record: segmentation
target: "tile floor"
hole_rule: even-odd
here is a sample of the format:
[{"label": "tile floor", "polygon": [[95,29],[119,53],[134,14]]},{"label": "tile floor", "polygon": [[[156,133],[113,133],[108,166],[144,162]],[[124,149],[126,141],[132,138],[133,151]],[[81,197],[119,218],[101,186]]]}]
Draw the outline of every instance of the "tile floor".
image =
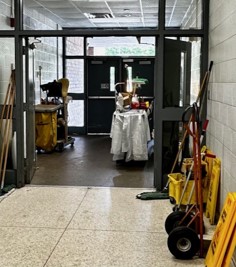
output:
[{"label": "tile floor", "polygon": [[73,186],[88,186],[111,187],[148,188],[153,188],[154,182],[153,159],[146,162],[131,162],[119,164],[112,160],[113,156],[110,152],[111,146],[111,138],[108,136],[96,136],[91,135],[85,136],[75,137],[75,142],[74,147],[66,146],[62,153],[57,152],[49,153],[38,153],[36,163],[37,167],[31,185],[50,185]]},{"label": "tile floor", "polygon": [[9,267],[136,267],[157,267],[204,266],[204,260],[198,258],[186,261],[177,260],[170,253],[166,244],[167,235],[164,229],[164,220],[172,210],[172,206],[168,200],[160,200],[144,201],[136,199],[136,195],[144,190],[129,188],[79,187],[45,186],[25,186],[24,188],[18,189],[0,198],[0,253],[1,261],[0,266]]}]

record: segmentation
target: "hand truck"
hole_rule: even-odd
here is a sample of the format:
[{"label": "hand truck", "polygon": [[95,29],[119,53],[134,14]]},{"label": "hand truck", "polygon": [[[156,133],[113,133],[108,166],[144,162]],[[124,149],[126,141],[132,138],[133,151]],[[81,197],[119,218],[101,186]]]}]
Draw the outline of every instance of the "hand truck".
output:
[{"label": "hand truck", "polygon": [[[167,243],[170,251],[176,258],[181,259],[190,259],[194,256],[199,252],[199,257],[203,257],[203,234],[204,230],[203,215],[203,206],[202,183],[202,163],[200,141],[200,128],[199,111],[196,101],[192,106],[188,107],[185,111],[182,118],[187,132],[192,138],[193,142],[193,161],[194,177],[195,197],[196,203],[192,205],[190,209],[186,212],[182,219],[178,224],[169,234]],[[189,123],[186,124],[185,116],[191,111],[191,115],[192,129],[190,129]],[[194,224],[194,228],[192,227]]]}]

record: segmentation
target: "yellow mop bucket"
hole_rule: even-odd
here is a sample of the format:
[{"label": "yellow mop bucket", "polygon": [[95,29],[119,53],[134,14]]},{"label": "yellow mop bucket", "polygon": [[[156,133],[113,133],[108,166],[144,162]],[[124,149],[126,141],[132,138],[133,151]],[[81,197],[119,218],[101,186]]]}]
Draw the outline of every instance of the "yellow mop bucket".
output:
[{"label": "yellow mop bucket", "polygon": [[[195,204],[195,190],[194,190],[190,200],[189,198],[192,190],[192,188],[194,185],[194,180],[189,180],[184,192],[183,191],[186,181],[186,176],[181,173],[172,173],[168,175],[169,181],[169,194],[170,200],[172,197],[172,202],[175,202],[172,204],[183,204],[181,205]],[[203,202],[206,203],[208,194],[208,189],[203,186],[202,191],[203,189]],[[207,177],[203,178],[203,185],[204,183],[204,179],[207,179],[205,178]],[[181,199],[182,196],[182,201]]]}]

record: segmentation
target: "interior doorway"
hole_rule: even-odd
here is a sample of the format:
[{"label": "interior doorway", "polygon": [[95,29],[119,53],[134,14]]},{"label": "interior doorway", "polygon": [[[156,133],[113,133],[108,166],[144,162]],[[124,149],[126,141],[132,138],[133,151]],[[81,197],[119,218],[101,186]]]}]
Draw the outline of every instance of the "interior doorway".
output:
[{"label": "interior doorway", "polygon": [[[141,54],[151,45],[143,44],[143,50],[131,51],[131,56],[118,54],[105,56],[101,52],[101,47],[99,50],[100,55],[94,48],[91,56],[91,48],[84,51],[78,48],[73,50],[70,43],[70,52],[66,53],[65,67],[66,69],[65,75],[70,79],[70,87],[69,94],[73,99],[69,106],[69,132],[77,135],[76,140],[73,148],[68,147],[61,154],[55,153],[48,155],[42,154],[38,155],[38,161],[39,169],[32,180],[32,184],[51,184],[70,185],[103,186],[146,187],[153,187],[153,161],[147,162],[135,162],[122,164],[112,161],[112,156],[110,152],[111,146],[111,140],[110,135],[112,115],[115,110],[115,96],[116,90],[122,91],[126,91],[126,87],[122,85],[115,88],[116,84],[127,80],[128,76],[127,65],[132,78],[143,78],[147,79],[148,83],[137,89],[137,94],[146,100],[153,100],[154,88],[154,66],[153,45],[152,43],[149,56]],[[73,41],[80,47],[83,43],[79,37],[76,41],[73,37]],[[134,37],[135,44],[139,45],[136,38]],[[120,42],[121,38],[117,38]],[[76,55],[74,51],[78,51]]]},{"label": "interior doorway", "polygon": [[[154,51],[158,51],[158,58],[155,54],[155,63],[159,60],[158,71],[155,71],[155,87],[163,88],[162,72],[164,67],[163,56],[164,52],[163,45],[165,36],[175,37],[179,39],[186,38],[194,42],[195,37],[202,39],[199,57],[201,61],[198,67],[199,73],[199,77],[203,78],[203,72],[207,69],[208,51],[208,21],[209,5],[208,1],[200,1],[195,3],[195,6],[200,4],[199,8],[195,8],[192,14],[192,8],[187,7],[187,13],[180,13],[185,16],[179,16],[179,9],[174,5],[173,10],[169,12],[170,7],[165,2],[159,1],[158,10],[160,14],[156,18],[155,28],[150,28],[149,24],[142,25],[142,28],[136,28],[137,26],[125,28],[121,24],[114,28],[112,24],[99,25],[89,29],[84,26],[84,29],[78,28],[62,28],[62,30],[57,27],[53,31],[48,31],[48,27],[38,28],[37,25],[33,25],[32,29],[27,27],[31,25],[23,25],[22,12],[22,2],[15,2],[16,23],[17,27],[11,31],[0,33],[4,37],[9,36],[14,38],[15,42],[15,50],[17,75],[16,78],[19,90],[17,90],[16,109],[18,116],[16,124],[17,134],[17,155],[18,159],[16,173],[17,186],[24,186],[25,178],[25,173],[24,168],[27,168],[24,160],[25,158],[24,149],[22,149],[22,144],[25,136],[24,127],[24,114],[29,109],[25,104],[23,100],[24,95],[23,86],[23,78],[24,74],[23,63],[24,51],[22,42],[25,37],[43,37],[42,41],[52,37],[56,37],[56,44],[61,37],[65,38],[69,36],[76,37],[79,35],[83,38],[89,39],[91,35],[99,37],[100,36],[110,37],[112,35],[119,37],[127,35],[135,36],[139,35],[136,39],[140,44],[140,35],[154,35],[154,39],[158,38],[158,46],[154,45]],[[57,57],[62,55],[60,49],[48,51]],[[87,102],[87,99],[77,100],[81,103],[79,111],[84,110],[84,106]],[[162,114],[163,105],[157,105],[156,106],[158,116]],[[163,102],[162,95],[156,95],[155,101],[159,104]],[[162,164],[162,160],[155,165],[155,172],[159,171]],[[162,126],[156,124],[157,133],[162,133]],[[79,56],[83,61],[89,54],[85,53]],[[62,67],[58,60],[52,67],[56,66]],[[156,149],[162,148],[162,138],[158,139],[161,145]],[[83,51],[87,51],[86,42],[84,42],[84,47]],[[176,23],[175,17],[178,17],[180,23]],[[39,61],[40,65],[44,59],[42,56]],[[55,71],[51,68],[47,68],[48,72]],[[85,120],[85,116],[83,115],[84,120],[82,124],[84,128]],[[52,57],[47,56],[51,63]],[[163,151],[155,151],[161,154]],[[24,22],[30,22],[30,19]],[[74,97],[73,103],[76,102]],[[45,51],[45,47],[41,50]],[[80,22],[79,27],[82,26]]]},{"label": "interior doorway", "polygon": [[[126,81],[128,77],[127,65],[131,71],[132,78],[146,78],[148,83],[140,87],[137,92],[138,95],[148,100],[152,100],[154,95],[158,96],[160,91],[154,83],[155,69],[155,62],[154,57],[129,57],[115,56],[105,57],[104,55],[94,56],[85,56],[83,65],[84,69],[84,90],[80,93],[83,97],[84,104],[83,114],[75,113],[78,116],[84,116],[84,123],[83,127],[87,130],[83,136],[80,135],[76,140],[74,151],[67,150],[60,154],[50,155],[50,158],[57,161],[62,160],[67,166],[66,174],[64,166],[61,170],[57,167],[59,173],[58,177],[52,172],[52,176],[57,179],[46,183],[53,184],[56,180],[58,183],[86,185],[91,186],[93,182],[94,185],[117,186],[118,178],[114,183],[114,177],[119,177],[120,181],[120,186],[125,186],[126,182],[129,187],[132,183],[127,181],[134,181],[132,186],[139,187],[154,187],[154,177],[153,162],[149,162],[132,165],[121,166],[112,161],[112,157],[110,153],[111,141],[109,136],[111,127],[112,115],[115,109],[115,84],[121,82]],[[170,169],[176,149],[181,134],[179,122],[183,111],[190,101],[191,48],[191,44],[188,42],[166,39],[165,42],[164,69],[165,81],[163,91],[163,100],[159,107],[153,108],[162,111],[155,113],[162,125],[162,135],[158,134],[156,138],[161,137],[161,149],[164,162],[162,169],[163,174],[167,173]],[[32,182],[37,184],[46,182],[45,180],[40,182],[39,175]],[[96,136],[88,136],[88,134],[106,134],[102,137]],[[102,173],[106,181],[99,179],[98,173]],[[78,60],[82,62],[81,58],[77,59],[73,57],[73,61],[78,63]],[[93,167],[88,165],[87,161],[93,163]],[[45,156],[40,156],[43,164]],[[118,90],[125,90],[122,85]],[[103,173],[104,169],[110,170],[110,171]],[[96,170],[94,175],[90,170]],[[78,154],[77,145],[79,146],[79,152]],[[73,112],[72,108],[69,112]],[[54,166],[51,162],[50,166]],[[41,174],[40,177],[45,176]],[[101,166],[105,167],[100,169]]]},{"label": "interior doorway", "polygon": [[148,82],[136,89],[136,95],[146,101],[152,101],[154,94],[154,58],[112,58],[97,57],[87,59],[87,71],[88,69],[87,78],[88,105],[87,122],[88,134],[110,134],[113,114],[115,110],[115,95],[119,92],[127,93],[127,82],[128,78],[132,80],[133,79],[145,78]]}]

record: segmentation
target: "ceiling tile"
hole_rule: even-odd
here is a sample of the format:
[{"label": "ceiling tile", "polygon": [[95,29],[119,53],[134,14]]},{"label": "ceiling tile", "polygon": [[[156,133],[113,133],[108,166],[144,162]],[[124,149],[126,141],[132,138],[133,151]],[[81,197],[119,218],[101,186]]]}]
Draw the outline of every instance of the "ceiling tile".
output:
[{"label": "ceiling tile", "polygon": [[[158,9],[158,0],[112,0],[102,1],[86,0],[23,0],[24,6],[36,11],[47,16],[63,27],[85,27],[104,27],[102,28],[111,27],[157,27]],[[186,13],[192,1],[188,0],[166,0],[166,20],[169,25],[179,25]],[[109,13],[114,15],[115,20],[99,20],[91,21],[85,17],[84,13]],[[143,22],[142,19],[142,10],[143,12]]]}]

